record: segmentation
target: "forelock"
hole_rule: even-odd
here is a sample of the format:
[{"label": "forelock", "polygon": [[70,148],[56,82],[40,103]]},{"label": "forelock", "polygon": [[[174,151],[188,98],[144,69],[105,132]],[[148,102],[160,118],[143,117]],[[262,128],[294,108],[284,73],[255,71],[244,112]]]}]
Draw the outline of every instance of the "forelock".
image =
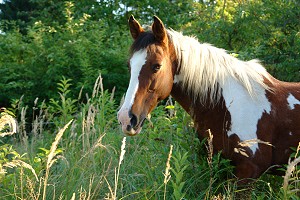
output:
[{"label": "forelock", "polygon": [[153,33],[151,32],[144,32],[139,35],[139,36],[134,42],[131,47],[130,52],[132,53],[138,51],[142,49],[144,49],[150,45],[155,43],[157,42],[155,38]]}]

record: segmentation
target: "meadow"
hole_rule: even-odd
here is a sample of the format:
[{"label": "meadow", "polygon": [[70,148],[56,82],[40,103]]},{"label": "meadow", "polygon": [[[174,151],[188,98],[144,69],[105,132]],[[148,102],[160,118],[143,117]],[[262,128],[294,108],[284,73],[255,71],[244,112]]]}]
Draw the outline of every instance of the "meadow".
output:
[{"label": "meadow", "polygon": [[[250,199],[300,199],[300,186],[299,149],[295,149],[288,165],[281,168],[286,174],[282,177],[265,174],[250,187],[239,188],[233,174],[234,169],[229,160],[223,159],[220,152],[215,152],[211,145],[212,137],[201,140],[197,138],[190,116],[175,102],[170,98],[159,105],[152,114],[151,120],[145,123],[142,133],[135,137],[124,137],[117,121],[117,112],[128,83],[128,76],[126,62],[128,58],[128,50],[132,42],[127,24],[128,17],[132,14],[144,24],[148,24],[154,14],[159,16],[168,27],[196,37],[201,41],[223,48],[243,60],[258,58],[272,75],[281,80],[299,82],[300,50],[300,10],[298,1],[275,1],[271,0],[241,1],[199,1],[161,0],[118,1],[114,0],[96,1],[92,0],[80,1],[11,0],[0,3],[0,107],[7,107],[7,112],[0,112],[0,199],[66,200],[123,199],[237,199],[244,195]],[[15,118],[18,122],[17,134],[9,135],[11,127],[5,120]]]},{"label": "meadow", "polygon": [[[197,138],[190,116],[175,102],[170,98],[156,108],[151,118],[144,126],[142,133],[134,137],[125,137],[121,132],[116,116],[120,103],[115,101],[114,91],[103,90],[102,77],[98,76],[92,94],[78,94],[78,98],[71,98],[72,80],[64,78],[57,84],[57,95],[47,103],[36,99],[32,108],[24,104],[21,99],[13,103],[9,109],[18,118],[18,131],[15,135],[0,137],[0,199],[78,199],[82,200],[91,199],[236,199],[246,193],[248,199],[299,199],[300,177],[300,169],[296,165],[300,162],[299,151],[300,145],[291,158],[289,165],[282,168],[287,174],[283,177],[265,174],[250,187],[241,188],[237,186],[233,173],[234,168],[228,160],[222,158],[220,152],[214,152],[211,142],[213,136],[202,141]],[[2,129],[1,134],[10,130],[7,126]],[[86,96],[84,101],[78,101],[82,96]]]}]

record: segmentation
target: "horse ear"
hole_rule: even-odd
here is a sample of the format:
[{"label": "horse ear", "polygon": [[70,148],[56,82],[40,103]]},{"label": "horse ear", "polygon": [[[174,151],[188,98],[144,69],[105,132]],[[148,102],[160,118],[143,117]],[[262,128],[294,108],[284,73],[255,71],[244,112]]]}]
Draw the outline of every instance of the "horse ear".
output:
[{"label": "horse ear", "polygon": [[166,42],[167,40],[167,35],[166,30],[164,26],[162,21],[156,16],[153,16],[154,21],[152,25],[152,30],[155,37],[158,41],[162,42]]},{"label": "horse ear", "polygon": [[137,20],[135,19],[133,15],[131,15],[128,21],[130,29],[131,34],[133,38],[133,39],[137,39],[137,38],[140,34],[141,33],[145,31],[143,29]]}]

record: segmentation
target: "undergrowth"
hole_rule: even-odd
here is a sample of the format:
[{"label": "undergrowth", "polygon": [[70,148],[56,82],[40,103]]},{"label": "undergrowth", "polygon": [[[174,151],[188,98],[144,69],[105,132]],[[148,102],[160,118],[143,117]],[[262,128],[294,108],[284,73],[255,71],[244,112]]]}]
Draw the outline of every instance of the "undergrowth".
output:
[{"label": "undergrowth", "polygon": [[[213,154],[213,148],[211,142],[213,135],[209,138],[201,141],[197,139],[192,122],[188,114],[184,112],[178,104],[169,99],[166,105],[161,105],[153,112],[151,121],[146,123],[141,134],[135,137],[123,137],[116,118],[116,114],[119,105],[114,101],[113,92],[104,91],[100,75],[95,84],[93,94],[85,94],[86,98],[85,103],[71,97],[69,91],[72,87],[72,81],[64,78],[58,84],[58,95],[48,103],[40,102],[37,98],[32,109],[22,104],[22,100],[14,102],[10,110],[14,112],[19,122],[19,132],[11,136],[2,137],[0,141],[0,199],[131,199],[236,199],[236,194],[240,193],[232,173],[234,168],[228,160],[222,158],[220,153]],[[252,199],[298,199],[300,185],[299,180],[299,146],[285,169],[287,173],[284,178],[267,175],[262,176],[253,186],[249,194]],[[33,112],[33,116],[28,115]]]}]

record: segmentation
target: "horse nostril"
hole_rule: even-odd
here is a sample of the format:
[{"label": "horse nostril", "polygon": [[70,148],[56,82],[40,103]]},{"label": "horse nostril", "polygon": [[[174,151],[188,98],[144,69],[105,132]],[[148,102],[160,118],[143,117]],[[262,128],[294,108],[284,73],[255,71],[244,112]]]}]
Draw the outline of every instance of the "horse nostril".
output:
[{"label": "horse nostril", "polygon": [[130,122],[132,127],[135,127],[137,124],[137,117],[133,114],[131,112],[131,118]]},{"label": "horse nostril", "polygon": [[127,125],[126,129],[127,131],[131,131],[132,128],[131,125]]}]

